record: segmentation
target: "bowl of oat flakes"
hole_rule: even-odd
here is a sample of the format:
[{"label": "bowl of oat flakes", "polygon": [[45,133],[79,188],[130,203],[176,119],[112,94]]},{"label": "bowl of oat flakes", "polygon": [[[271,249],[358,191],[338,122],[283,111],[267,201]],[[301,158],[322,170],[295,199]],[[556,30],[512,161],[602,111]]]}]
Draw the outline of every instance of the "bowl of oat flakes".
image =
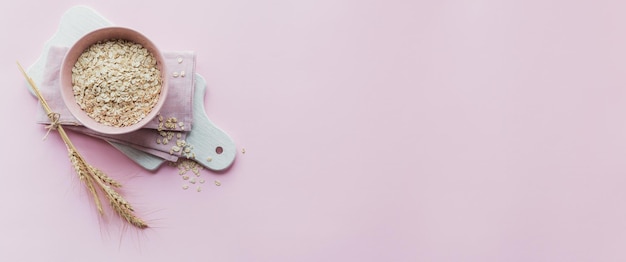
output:
[{"label": "bowl of oat flakes", "polygon": [[61,94],[65,104],[69,110],[78,121],[86,127],[103,134],[121,134],[131,132],[143,127],[155,117],[164,103],[167,92],[167,83],[165,75],[165,68],[163,56],[155,44],[142,34],[132,29],[123,27],[106,27],[89,32],[72,45],[64,57],[60,71],[60,78]]}]

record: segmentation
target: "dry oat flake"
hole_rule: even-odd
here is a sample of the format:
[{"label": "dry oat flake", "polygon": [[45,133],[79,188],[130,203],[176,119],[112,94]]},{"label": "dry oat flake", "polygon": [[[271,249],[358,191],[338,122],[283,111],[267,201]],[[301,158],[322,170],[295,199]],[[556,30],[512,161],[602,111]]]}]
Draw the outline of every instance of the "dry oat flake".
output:
[{"label": "dry oat flake", "polygon": [[109,126],[122,127],[135,124],[145,117],[157,103],[161,90],[161,73],[157,66],[157,62],[153,54],[139,44],[130,41],[118,39],[98,42],[87,49],[81,54],[72,70],[72,81],[74,96],[79,106],[92,118],[98,122]]}]

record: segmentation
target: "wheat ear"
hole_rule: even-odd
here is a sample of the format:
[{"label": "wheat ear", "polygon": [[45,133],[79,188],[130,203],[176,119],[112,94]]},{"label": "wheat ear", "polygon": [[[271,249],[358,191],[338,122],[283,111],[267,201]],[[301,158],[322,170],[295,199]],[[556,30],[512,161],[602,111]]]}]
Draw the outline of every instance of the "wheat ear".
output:
[{"label": "wheat ear", "polygon": [[134,210],[128,202],[117,192],[112,188],[117,188],[122,187],[120,183],[109,177],[103,172],[87,163],[70,140],[63,127],[58,123],[59,115],[53,112],[32,79],[28,76],[18,61],[18,67],[30,85],[50,119],[52,123],[47,127],[49,130],[56,130],[59,134],[66,145],[69,155],[70,161],[79,177],[85,184],[94,199],[97,208],[100,214],[104,214],[98,192],[97,191],[94,182],[107,198],[112,208],[119,216],[132,225],[141,229],[147,228],[149,226],[142,220],[133,214]]}]

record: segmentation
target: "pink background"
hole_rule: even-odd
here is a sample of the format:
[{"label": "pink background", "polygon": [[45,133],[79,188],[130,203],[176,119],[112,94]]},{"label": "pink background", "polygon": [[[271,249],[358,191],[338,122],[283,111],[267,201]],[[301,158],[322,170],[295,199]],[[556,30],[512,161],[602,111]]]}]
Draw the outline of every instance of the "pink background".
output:
[{"label": "pink background", "polygon": [[[157,1],[146,6],[147,1],[63,1],[5,1],[0,9],[0,58],[5,93],[0,96],[3,148],[0,194],[0,259],[10,261],[626,261],[626,221],[626,61],[626,4],[620,1],[504,1],[488,0],[466,1]],[[28,66],[36,60],[46,40],[53,35],[64,11],[77,4],[88,5],[116,24],[136,28],[153,39],[164,50],[196,50],[198,57],[197,69],[207,80],[206,110],[212,120],[231,135],[240,148],[246,148],[229,171],[219,175],[204,169],[202,175],[209,181],[222,180],[222,187],[206,185],[204,192],[184,191],[175,169],[166,165],[154,173],[145,171],[106,143],[72,133],[71,137],[89,162],[124,182],[130,200],[154,228],[141,232],[100,220],[69,164],[63,143],[55,133],[42,143],[45,130],[34,122],[37,106],[15,65],[15,59]]]}]

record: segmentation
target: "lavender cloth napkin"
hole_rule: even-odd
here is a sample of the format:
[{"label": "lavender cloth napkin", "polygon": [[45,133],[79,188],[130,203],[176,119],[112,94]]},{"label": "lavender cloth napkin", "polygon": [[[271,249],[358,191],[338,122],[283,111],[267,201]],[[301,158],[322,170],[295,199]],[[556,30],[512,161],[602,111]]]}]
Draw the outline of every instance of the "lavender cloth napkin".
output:
[{"label": "lavender cloth napkin", "polygon": [[[176,134],[180,133],[180,139],[175,134],[172,141],[166,144],[157,143],[158,138],[162,142],[162,136],[157,129],[159,125],[158,117],[154,119],[141,129],[127,134],[115,135],[101,134],[82,126],[73,116],[63,102],[60,92],[59,72],[63,58],[68,49],[67,47],[51,47],[48,56],[40,89],[43,96],[53,111],[60,114],[59,123],[74,131],[86,134],[94,137],[129,145],[148,153],[159,156],[170,161],[175,161],[176,157],[180,156],[180,152],[172,152],[172,148],[178,139],[184,140],[191,127],[193,118],[192,106],[195,75],[195,52],[163,52],[166,67],[168,72],[163,72],[168,78],[169,90],[164,104],[160,112],[164,122],[167,118],[174,117],[184,125],[184,132],[176,128]],[[37,118],[37,122],[43,124],[50,124],[50,120],[41,106]],[[173,77],[175,71],[179,76],[181,71],[185,71],[185,77]],[[171,131],[164,127],[164,131]]]}]

